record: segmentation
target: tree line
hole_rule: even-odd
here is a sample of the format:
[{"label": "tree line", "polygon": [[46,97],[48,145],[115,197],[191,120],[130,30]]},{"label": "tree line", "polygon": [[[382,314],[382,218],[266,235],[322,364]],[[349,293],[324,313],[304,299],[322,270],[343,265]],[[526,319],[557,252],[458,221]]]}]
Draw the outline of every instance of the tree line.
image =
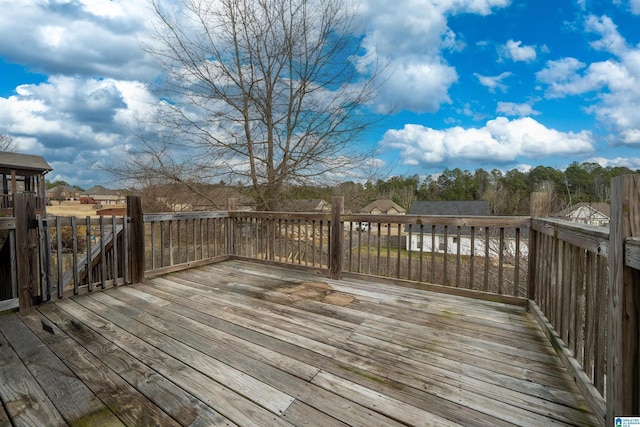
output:
[{"label": "tree line", "polygon": [[377,199],[390,199],[409,211],[414,200],[437,201],[487,200],[494,215],[528,215],[530,210],[530,196],[532,192],[549,192],[552,198],[552,213],[582,202],[594,203],[599,202],[609,203],[611,179],[615,176],[640,172],[626,167],[605,167],[593,162],[574,162],[564,170],[557,169],[547,166],[538,166],[526,171],[515,169],[505,172],[495,169],[488,171],[481,168],[471,171],[458,168],[446,169],[440,174],[434,174],[422,179],[417,174],[409,176],[395,176],[385,179],[370,180],[363,185],[349,182],[330,188],[308,186],[290,187],[288,197],[293,198],[329,198],[334,195],[345,196],[345,206],[355,212],[370,202]]}]

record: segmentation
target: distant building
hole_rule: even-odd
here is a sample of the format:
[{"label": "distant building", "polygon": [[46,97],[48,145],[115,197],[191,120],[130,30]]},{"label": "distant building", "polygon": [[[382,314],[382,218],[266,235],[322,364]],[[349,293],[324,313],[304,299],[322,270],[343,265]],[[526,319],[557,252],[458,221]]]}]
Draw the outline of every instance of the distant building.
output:
[{"label": "distant building", "polygon": [[576,204],[559,212],[553,216],[575,222],[588,224],[603,227],[609,227],[610,219],[610,213],[611,209],[609,204],[600,202],[590,203],[585,202]]},{"label": "distant building", "polygon": [[90,204],[106,205],[117,204],[121,204],[125,203],[125,196],[120,191],[108,189],[100,185],[97,185],[81,193],[79,197],[81,203]]},{"label": "distant building", "polygon": [[326,213],[331,212],[331,205],[323,199],[293,199],[293,200],[285,200],[282,206],[282,211],[287,212],[297,212],[320,213]]},{"label": "distant building", "polygon": [[[422,236],[420,225],[414,225],[406,227],[407,248],[412,251],[416,251],[435,252],[457,252],[458,243],[460,243],[460,253],[464,255],[471,255],[471,227],[461,227],[459,238],[457,227],[449,227],[445,230],[445,226],[436,226],[434,231],[430,226],[422,228]],[[409,212],[410,215],[434,216],[441,215],[461,217],[478,216],[491,216],[490,207],[488,201],[414,201]],[[485,241],[484,230],[478,229],[474,241],[475,253],[485,253]],[[434,233],[432,238],[432,230]]]},{"label": "distant building", "polygon": [[240,211],[250,211],[255,209],[255,202],[252,198],[245,195],[233,187],[223,186],[202,185],[197,188],[198,195],[193,191],[185,189],[184,186],[173,184],[163,184],[146,187],[143,191],[143,205],[151,212],[155,212],[168,211],[172,212],[193,211],[219,211],[227,209],[229,201],[232,200],[236,203],[233,210]]},{"label": "distant building", "polygon": [[44,215],[46,208],[46,196],[45,175],[54,169],[40,156],[8,152],[0,152],[0,176],[1,182],[0,205],[0,214],[12,215],[13,211],[13,196],[18,193],[30,193],[35,195],[36,201],[36,212]]},{"label": "distant building", "polygon": [[398,215],[402,215],[406,214],[406,209],[405,209],[391,200],[380,199],[375,201],[364,207],[360,211],[360,213],[369,214],[375,214]]},{"label": "distant building", "polygon": [[66,185],[58,185],[47,190],[46,193],[47,199],[50,201],[75,200],[79,200],[81,192],[79,189],[72,186]]}]

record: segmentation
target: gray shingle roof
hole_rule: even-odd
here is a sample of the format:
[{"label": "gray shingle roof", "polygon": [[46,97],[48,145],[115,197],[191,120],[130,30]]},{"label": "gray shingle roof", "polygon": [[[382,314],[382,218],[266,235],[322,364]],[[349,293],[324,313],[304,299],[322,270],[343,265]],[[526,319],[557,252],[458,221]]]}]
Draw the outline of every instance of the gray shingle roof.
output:
[{"label": "gray shingle roof", "polygon": [[0,152],[0,169],[16,169],[32,171],[44,172],[53,171],[52,167],[40,156],[9,152]]},{"label": "gray shingle roof", "polygon": [[[482,201],[414,201],[409,211],[409,215],[442,215],[462,217],[475,216],[491,216],[489,202],[480,200]],[[461,227],[461,235],[468,235],[472,232],[469,227]],[[438,235],[444,233],[444,227],[438,225],[435,231]],[[411,232],[420,232],[420,226],[418,225],[411,225]],[[405,230],[409,232],[409,227]],[[455,231],[449,230],[450,233]],[[424,230],[429,232],[432,230]]]},{"label": "gray shingle roof", "polygon": [[411,207],[409,214],[414,215],[443,215],[466,216],[490,216],[491,214],[489,203],[483,200],[478,201],[414,201]]}]

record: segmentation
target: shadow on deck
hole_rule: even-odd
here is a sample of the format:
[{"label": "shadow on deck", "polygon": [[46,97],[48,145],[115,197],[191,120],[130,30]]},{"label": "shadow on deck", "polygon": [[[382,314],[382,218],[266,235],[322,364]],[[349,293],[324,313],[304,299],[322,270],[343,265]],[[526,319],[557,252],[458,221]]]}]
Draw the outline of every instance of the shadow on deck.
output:
[{"label": "shadow on deck", "polygon": [[142,283],[46,304],[25,315],[9,314],[0,317],[0,425],[87,425],[358,425],[365,426],[422,425],[594,425],[598,424],[538,324],[524,308],[354,279],[336,281],[290,269],[236,261],[229,261],[146,280]]}]

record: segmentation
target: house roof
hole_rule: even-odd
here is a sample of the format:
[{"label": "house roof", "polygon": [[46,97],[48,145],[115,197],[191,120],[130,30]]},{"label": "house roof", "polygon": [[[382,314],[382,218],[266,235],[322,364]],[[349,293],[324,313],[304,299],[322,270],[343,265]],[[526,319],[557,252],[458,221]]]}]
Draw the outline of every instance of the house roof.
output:
[{"label": "house roof", "polygon": [[571,213],[583,207],[587,207],[602,214],[610,219],[611,209],[610,204],[602,202],[592,202],[594,203],[587,202],[583,202],[570,206],[572,207],[565,208],[554,216],[563,218],[570,216]]},{"label": "house roof", "polygon": [[41,156],[17,153],[9,152],[0,152],[0,169],[14,169],[27,170],[41,172],[48,172],[54,170]]},{"label": "house roof", "polygon": [[[414,201],[410,209],[409,215],[441,215],[465,217],[470,216],[491,216],[489,202],[481,200],[479,201]],[[407,226],[406,231],[418,232],[420,231],[420,225]],[[461,234],[465,235],[469,235],[471,231],[470,227],[461,227]],[[435,231],[438,235],[444,233],[444,226],[437,226]]]},{"label": "house roof", "polygon": [[201,188],[204,195],[198,195],[188,191],[182,191],[173,198],[175,202],[191,205],[192,210],[213,209],[225,209],[227,204],[228,199],[232,198],[236,200],[236,209],[256,206],[254,200],[231,187],[222,186],[224,187]]},{"label": "house roof", "polygon": [[120,191],[108,189],[100,185],[95,185],[81,194],[86,195],[109,195],[111,196],[120,195]]},{"label": "house roof", "polygon": [[282,210],[286,212],[319,212],[328,210],[330,206],[327,202],[322,199],[295,199],[291,200],[285,200],[282,206]]},{"label": "house roof", "polygon": [[406,209],[395,203],[391,200],[381,199],[373,202],[364,207],[360,211],[360,213],[370,213],[375,210],[385,213],[392,209],[394,209],[401,213],[405,213]]},{"label": "house roof", "polygon": [[409,214],[416,215],[443,215],[466,216],[491,216],[491,211],[488,201],[481,200],[477,201],[414,201],[411,207]]},{"label": "house roof", "polygon": [[64,191],[68,193],[78,193],[81,191],[75,187],[68,185],[58,185],[51,188],[46,191],[48,193],[55,193],[59,191]]}]

